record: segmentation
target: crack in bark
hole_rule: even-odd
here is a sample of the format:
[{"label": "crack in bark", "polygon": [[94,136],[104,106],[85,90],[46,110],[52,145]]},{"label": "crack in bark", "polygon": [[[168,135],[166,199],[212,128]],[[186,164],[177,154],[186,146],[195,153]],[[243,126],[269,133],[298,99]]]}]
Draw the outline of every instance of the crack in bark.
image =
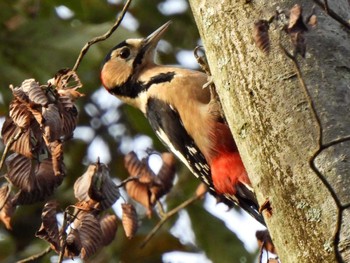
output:
[{"label": "crack in bark", "polygon": [[332,146],[339,144],[343,142],[350,141],[350,136],[343,137],[339,139],[334,140],[323,145],[323,131],[320,118],[317,114],[315,106],[311,98],[311,96],[303,78],[301,70],[298,62],[295,56],[291,55],[280,43],[280,47],[285,55],[290,59],[291,59],[296,70],[297,76],[303,91],[307,100],[313,116],[317,124],[318,128],[319,137],[318,138],[318,148],[312,155],[309,160],[309,164],[311,168],[326,187],[329,192],[334,200],[336,205],[338,209],[337,217],[336,226],[333,238],[333,244],[335,251],[336,258],[339,263],[344,262],[339,249],[339,243],[340,239],[342,218],[343,212],[346,208],[350,207],[350,204],[342,205],[336,193],[331,185],[318,169],[315,164],[315,160],[318,155],[324,150]]}]

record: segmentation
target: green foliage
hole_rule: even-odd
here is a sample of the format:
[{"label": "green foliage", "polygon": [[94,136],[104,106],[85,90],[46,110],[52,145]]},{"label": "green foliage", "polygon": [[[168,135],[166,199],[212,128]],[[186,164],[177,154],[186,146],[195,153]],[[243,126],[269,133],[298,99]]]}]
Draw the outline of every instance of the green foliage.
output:
[{"label": "green foliage", "polygon": [[[53,77],[59,69],[73,66],[83,45],[93,37],[103,34],[110,28],[123,4],[113,5],[101,0],[51,0],[47,1],[27,0],[8,1],[0,1],[0,68],[1,76],[0,80],[1,92],[4,102],[0,107],[0,116],[7,116],[8,104],[11,99],[11,94],[8,88],[9,84],[18,85],[25,79],[34,78],[42,83]],[[187,210],[190,215],[198,247],[193,244],[183,244],[168,232],[176,218],[169,221],[141,251],[138,246],[158,220],[156,216],[151,220],[145,219],[137,237],[130,241],[123,237],[122,229],[118,230],[117,238],[109,247],[102,249],[92,262],[161,262],[162,254],[169,251],[203,251],[215,262],[240,262],[239,258],[246,258],[248,262],[252,262],[252,257],[245,249],[234,233],[228,231],[224,224],[204,210],[201,204],[189,206]],[[139,31],[140,35],[146,35],[170,19],[174,21],[165,39],[173,45],[171,53],[161,55],[162,60],[168,63],[176,64],[174,53],[182,48],[192,49],[197,45],[198,33],[189,9],[185,12],[168,17],[164,16],[157,8],[161,1],[157,0],[148,1],[134,0],[129,12],[140,22]],[[0,224],[0,262],[11,262],[42,251],[47,244],[35,238],[34,233],[39,228],[42,204],[20,207],[13,222],[13,231],[6,231]],[[90,97],[100,86],[99,71],[101,62],[109,49],[124,39],[137,36],[136,32],[130,32],[120,27],[110,39],[91,47],[81,64],[78,73],[84,85],[81,91],[86,94],[85,98],[79,100],[80,126],[90,127],[93,118],[101,120],[107,110],[102,108]],[[94,136],[100,136],[109,146],[112,161],[109,165],[113,175],[122,179],[127,176],[123,164],[123,157],[120,151],[120,145],[126,136],[132,137],[138,134],[146,134],[154,138],[154,146],[159,150],[165,149],[154,136],[145,118],[139,113],[128,107],[122,106],[116,108],[116,114],[121,114],[121,118],[111,124],[101,124],[95,128]],[[76,178],[82,174],[87,163],[87,150],[91,142],[74,139],[66,144],[64,157],[68,175],[54,196],[64,206],[74,203],[72,186]],[[198,182],[190,175],[182,173],[186,169],[180,169],[182,175],[178,183],[167,198],[169,207],[173,207],[192,195]],[[54,8],[63,4],[75,13],[71,19],[63,20],[57,14]],[[127,129],[117,138],[108,130],[112,124],[120,124]],[[96,106],[99,116],[91,116],[83,109],[89,103]],[[49,257],[45,256],[40,262],[47,262]]]}]

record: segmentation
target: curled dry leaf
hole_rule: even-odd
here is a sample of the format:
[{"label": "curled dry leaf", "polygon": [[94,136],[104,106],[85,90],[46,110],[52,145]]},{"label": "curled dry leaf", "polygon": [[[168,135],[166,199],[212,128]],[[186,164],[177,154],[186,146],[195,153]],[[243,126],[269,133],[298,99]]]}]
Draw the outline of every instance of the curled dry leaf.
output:
[{"label": "curled dry leaf", "polygon": [[[54,85],[58,88],[56,89],[60,91],[63,90],[74,90],[78,89],[82,87],[82,84],[78,76],[75,71],[74,71],[70,69],[66,68],[58,71],[55,75],[54,80]],[[78,96],[83,96],[82,94]]]},{"label": "curled dry leaf", "polygon": [[173,181],[175,177],[176,173],[176,169],[175,165],[176,161],[175,157],[172,153],[166,152],[161,155],[163,162],[163,164],[157,175],[157,176],[160,180],[162,183],[162,191],[158,197],[159,198],[163,195],[169,192],[170,190],[173,186]]},{"label": "curled dry leaf", "polygon": [[258,48],[267,54],[270,52],[270,47],[269,28],[269,22],[266,20],[259,20],[254,23],[253,32],[253,39]]},{"label": "curled dry leaf", "polygon": [[148,166],[146,162],[143,162],[139,160],[135,152],[131,151],[131,152],[127,154],[124,158],[124,165],[128,172],[131,177],[138,177],[140,182],[145,184],[152,183],[155,176],[153,172]]},{"label": "curled dry leaf", "polygon": [[117,230],[118,226],[117,221],[117,217],[114,215],[109,214],[105,214],[102,218],[99,219],[102,232],[101,241],[103,246],[107,246],[108,245],[114,240]]},{"label": "curled dry leaf", "polygon": [[130,197],[142,205],[147,209],[147,214],[149,217],[152,213],[152,208],[154,204],[155,203],[151,203],[151,194],[149,190],[149,186],[141,183],[137,181],[133,180],[134,181],[130,181],[125,185],[125,189]]},{"label": "curled dry leaf", "polygon": [[36,188],[36,180],[32,167],[32,161],[28,158],[22,155],[16,153],[12,153],[6,160],[6,163],[8,172],[6,178],[15,186],[25,191],[29,192]]},{"label": "curled dry leaf", "polygon": [[45,94],[45,93],[40,86],[39,83],[34,80],[36,79],[27,79],[23,81],[21,85],[21,90],[29,97],[29,101],[32,103],[39,105],[46,106],[48,102],[48,100]]},{"label": "curled dry leaf", "polygon": [[101,245],[101,241],[102,231],[99,222],[93,214],[87,212],[81,211],[74,220],[72,224],[74,229],[78,232],[81,245],[81,249],[80,254],[82,259],[86,259],[94,254]]},{"label": "curled dry leaf", "polygon": [[137,230],[138,226],[137,218],[137,214],[135,209],[133,205],[126,203],[124,204],[122,204],[122,212],[123,210],[122,219],[122,223],[125,233],[126,237],[130,239],[133,238]]},{"label": "curled dry leaf", "polygon": [[148,160],[147,158],[142,161],[139,160],[137,156],[134,152],[131,152],[125,156],[125,166],[128,171],[130,176],[137,179],[127,182],[125,188],[129,196],[144,206],[147,210],[148,217],[152,212],[152,208],[159,199],[164,195],[169,192],[173,185],[173,181],[176,173],[175,164],[175,157],[170,153],[163,153],[162,156],[163,164],[159,171],[157,177],[148,165]]},{"label": "curled dry leaf", "polygon": [[63,143],[60,141],[56,141],[49,143],[48,147],[51,154],[52,162],[52,167],[55,175],[58,176],[64,174],[63,167],[64,167],[63,158]]},{"label": "curled dry leaf", "polygon": [[11,103],[9,107],[9,115],[12,120],[13,120],[14,124],[21,128],[28,128],[32,119],[31,113],[30,112],[25,104],[19,100],[15,99],[11,102]]},{"label": "curled dry leaf", "polygon": [[12,217],[16,209],[16,206],[11,202],[12,196],[12,194],[11,193],[3,205],[2,209],[0,211],[0,221],[3,222],[6,228],[6,229],[10,230],[12,229],[11,222]]},{"label": "curled dry leaf", "polygon": [[49,104],[48,107],[43,107],[42,110],[43,123],[44,135],[45,140],[46,138],[46,143],[52,142],[59,139],[62,134],[62,126],[60,113],[57,106],[54,104]]},{"label": "curled dry leaf", "polygon": [[120,196],[118,187],[113,181],[109,175],[109,171],[107,166],[101,163],[96,163],[90,165],[85,173],[80,177],[76,181],[74,185],[74,193],[76,198],[80,201],[87,201],[90,199],[100,202],[100,209],[104,210],[112,206],[117,200]]},{"label": "curled dry leaf", "polygon": [[11,219],[13,214],[15,210],[15,206],[11,203],[11,197],[10,188],[8,184],[3,184],[0,188],[0,221],[2,221],[7,229],[11,230],[12,229],[11,224]]},{"label": "curled dry leaf", "polygon": [[295,54],[299,54],[303,57],[305,57],[306,50],[306,46],[304,34],[308,29],[303,20],[302,12],[302,8],[299,4],[295,4],[291,9],[290,12],[289,23],[287,29],[287,31],[291,38],[292,43],[294,47],[294,52]]},{"label": "curled dry leaf", "polygon": [[34,161],[30,161],[31,165],[30,169],[34,177],[34,187],[29,191],[26,189],[22,189],[16,193],[12,200],[15,205],[20,205],[31,204],[43,200],[52,194],[55,189],[63,182],[64,173],[59,176],[55,176],[52,166],[52,159],[45,159],[40,162]]},{"label": "curled dry leaf", "polygon": [[66,241],[66,246],[64,255],[67,257],[71,257],[72,258],[79,255],[81,251],[82,247],[81,239],[80,238],[78,230],[72,229],[71,230],[67,236]]},{"label": "curled dry leaf", "polygon": [[58,203],[55,201],[50,201],[45,204],[41,215],[42,223],[39,229],[36,233],[35,235],[40,238],[49,242],[53,249],[57,252],[59,252],[60,246],[60,241],[59,234],[58,225],[56,217],[58,207]]}]

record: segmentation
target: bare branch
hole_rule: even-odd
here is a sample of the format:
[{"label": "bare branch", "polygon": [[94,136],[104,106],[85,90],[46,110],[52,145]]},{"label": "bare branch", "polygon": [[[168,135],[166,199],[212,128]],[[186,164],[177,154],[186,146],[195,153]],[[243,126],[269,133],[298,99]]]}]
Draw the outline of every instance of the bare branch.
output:
[{"label": "bare branch", "polygon": [[110,37],[114,31],[118,28],[120,24],[123,19],[126,12],[132,0],[127,0],[126,4],[125,4],[121,13],[118,17],[116,21],[112,27],[104,34],[100,36],[96,37],[95,37],[85,44],[85,45],[80,52],[79,56],[78,57],[72,70],[75,71],[77,70],[81,61],[87,52],[90,47],[91,46],[96,43],[102,41],[103,41]]},{"label": "bare branch", "polygon": [[31,256],[27,258],[17,261],[17,263],[22,263],[33,262],[41,258],[42,257],[43,257],[52,251],[52,249],[49,245],[46,249],[39,253]]},{"label": "bare branch", "polygon": [[197,200],[201,199],[206,192],[204,192],[200,195],[196,194],[182,203],[178,206],[166,213],[165,213],[161,219],[157,224],[149,233],[143,241],[140,246],[140,248],[143,248],[151,239],[166,221],[176,214],[182,209],[183,209],[191,204]]}]

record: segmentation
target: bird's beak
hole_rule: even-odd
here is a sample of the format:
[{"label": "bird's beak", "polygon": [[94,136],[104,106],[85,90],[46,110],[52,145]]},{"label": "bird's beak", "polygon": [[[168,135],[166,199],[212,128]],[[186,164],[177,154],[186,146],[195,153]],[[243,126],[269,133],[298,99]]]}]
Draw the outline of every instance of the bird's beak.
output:
[{"label": "bird's beak", "polygon": [[146,38],[145,37],[143,46],[149,48],[153,47],[154,48],[156,47],[159,41],[163,35],[164,34],[171,23],[171,21],[169,21],[167,22],[152,33]]}]

